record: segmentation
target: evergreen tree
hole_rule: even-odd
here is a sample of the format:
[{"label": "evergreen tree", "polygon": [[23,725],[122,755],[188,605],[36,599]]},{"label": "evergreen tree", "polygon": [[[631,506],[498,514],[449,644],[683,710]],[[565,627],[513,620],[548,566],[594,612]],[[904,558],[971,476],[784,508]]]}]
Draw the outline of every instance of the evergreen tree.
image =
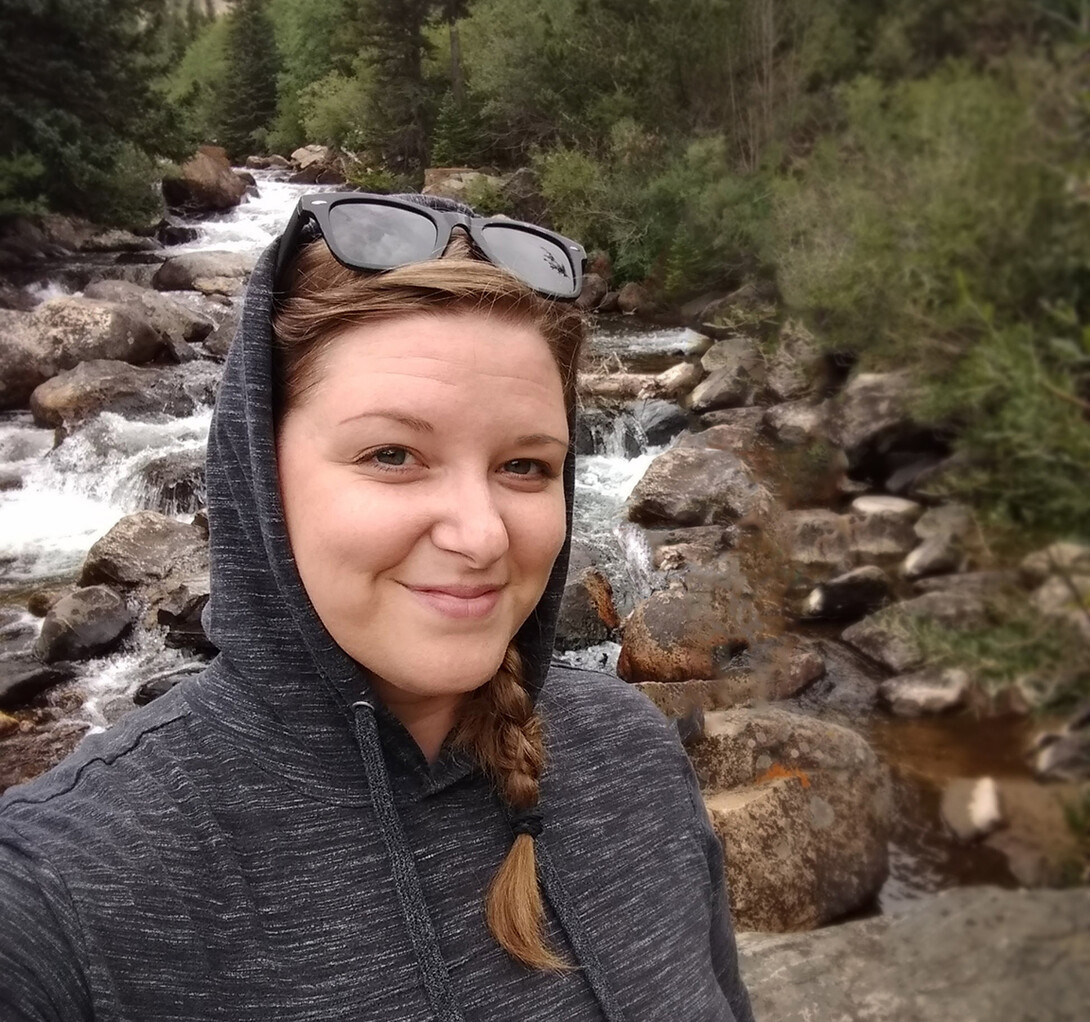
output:
[{"label": "evergreen tree", "polygon": [[221,95],[221,120],[218,139],[234,159],[265,148],[265,138],[277,111],[277,77],[280,64],[272,22],[267,9],[267,0],[240,0],[230,15],[227,46],[227,69]]}]

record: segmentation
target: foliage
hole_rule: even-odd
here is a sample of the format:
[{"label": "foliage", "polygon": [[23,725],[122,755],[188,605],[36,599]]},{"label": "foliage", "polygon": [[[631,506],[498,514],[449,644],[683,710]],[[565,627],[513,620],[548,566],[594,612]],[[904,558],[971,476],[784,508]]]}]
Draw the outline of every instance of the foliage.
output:
[{"label": "foliage", "polygon": [[265,149],[267,136],[276,112],[279,60],[273,24],[269,16],[267,0],[239,0],[228,19],[226,45],[226,70],[219,88],[219,113],[217,139],[234,159]]},{"label": "foliage", "polygon": [[161,0],[59,0],[46,6],[29,0],[8,0],[0,8],[0,186],[8,211],[42,203],[53,209],[126,224],[139,223],[151,209],[145,194],[151,177],[142,177],[155,155],[181,156],[188,144],[176,114],[157,89],[156,82],[173,57],[167,41],[173,10]]}]

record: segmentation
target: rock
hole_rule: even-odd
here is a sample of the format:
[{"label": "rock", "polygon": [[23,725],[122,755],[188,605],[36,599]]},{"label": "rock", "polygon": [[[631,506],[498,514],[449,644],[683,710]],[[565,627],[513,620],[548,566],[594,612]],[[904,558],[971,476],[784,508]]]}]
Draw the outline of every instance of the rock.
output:
[{"label": "rock", "polygon": [[911,625],[914,620],[928,620],[950,629],[962,629],[982,626],[986,618],[983,594],[969,590],[946,590],[932,592],[901,602],[869,616],[846,629],[842,636],[842,640],[896,673],[907,673],[922,665],[923,656],[912,634]]},{"label": "rock", "polygon": [[1047,780],[1059,780],[1079,782],[1090,780],[1090,703],[1084,703],[1064,725],[1059,731],[1046,731],[1035,736],[1031,746],[1033,768],[1038,777]]},{"label": "rock", "polygon": [[732,708],[753,700],[753,687],[748,671],[730,672],[721,678],[691,680],[679,682],[637,682],[634,686],[645,695],[670,719],[683,719],[696,708],[705,714],[710,711]]},{"label": "rock", "polygon": [[714,370],[692,391],[690,405],[695,412],[702,413],[718,409],[752,405],[756,400],[760,385],[745,367],[739,366]]},{"label": "rock", "polygon": [[825,434],[825,407],[800,401],[772,406],[766,409],[763,416],[762,425],[766,433],[777,443],[787,446],[801,446],[821,441]]},{"label": "rock", "polygon": [[690,393],[703,377],[703,369],[698,363],[682,362],[658,374],[656,378],[656,389],[665,399],[676,400]]},{"label": "rock", "polygon": [[[22,289],[7,281],[0,280],[0,310],[7,310],[21,312],[31,311],[39,304],[35,297],[26,290]],[[0,335],[4,329],[0,327]]]},{"label": "rock", "polygon": [[74,592],[76,587],[68,585],[45,587],[34,591],[27,600],[27,611],[37,617],[45,617],[53,606],[63,598]]},{"label": "rock", "polygon": [[636,607],[626,622],[617,673],[629,682],[657,681],[666,682],[716,678],[725,672],[735,655],[767,635],[767,628],[760,618],[754,600],[747,598],[746,580],[725,580],[717,588],[688,589],[681,587],[655,593]]},{"label": "rock", "polygon": [[965,556],[960,540],[950,534],[937,534],[929,538],[909,553],[901,567],[901,573],[904,578],[912,580],[930,576],[947,574],[959,571],[965,562]]},{"label": "rock", "polygon": [[177,223],[169,218],[163,218],[156,229],[156,236],[162,245],[169,246],[189,243],[197,240],[201,234],[197,228]]},{"label": "rock", "polygon": [[732,336],[726,339],[719,340],[710,346],[701,359],[701,364],[705,372],[710,374],[726,369],[745,369],[752,377],[764,377],[764,361],[759,349],[753,341],[743,336]]},{"label": "rock", "polygon": [[779,709],[713,711],[704,715],[704,737],[687,747],[715,829],[723,841],[735,923],[739,930],[796,931],[822,925],[872,901],[886,877],[891,805],[889,774],[863,737],[845,727]]},{"label": "rock", "polygon": [[631,282],[624,285],[621,289],[618,296],[618,308],[622,313],[643,316],[647,315],[654,311],[654,303],[646,289],[638,283]]},{"label": "rock", "polygon": [[782,402],[792,402],[807,395],[823,382],[820,369],[822,357],[814,338],[804,326],[796,321],[788,320],[781,329],[776,350],[767,361],[766,388],[773,399]]},{"label": "rock", "polygon": [[788,511],[781,516],[778,527],[788,558],[793,565],[806,569],[843,571],[850,564],[852,544],[852,522],[848,515],[841,515],[829,510],[816,509]]},{"label": "rock", "polygon": [[245,279],[252,270],[255,260],[253,255],[229,251],[201,251],[180,254],[167,259],[152,278],[152,286],[159,291],[184,290],[195,290],[207,294],[235,295],[241,292]]},{"label": "rock", "polygon": [[950,781],[944,788],[940,807],[944,821],[962,842],[971,842],[986,836],[1002,824],[1003,820],[996,783],[992,778],[970,779],[958,778]]},{"label": "rock", "polygon": [[970,677],[966,671],[956,668],[950,668],[945,670],[930,669],[907,675],[903,675],[886,680],[879,688],[879,696],[895,715],[909,717],[950,712],[965,706],[970,690]]},{"label": "rock", "polygon": [[196,551],[194,563],[183,563],[175,568],[163,582],[147,587],[142,594],[150,606],[145,618],[145,626],[156,625],[167,628],[166,645],[172,648],[180,648],[202,655],[213,656],[218,652],[203,630],[202,614],[210,595],[210,581],[206,554],[202,557],[203,551]]},{"label": "rock", "polygon": [[587,272],[595,274],[608,284],[612,280],[613,270],[611,257],[607,251],[599,249],[589,252],[587,258]]},{"label": "rock", "polygon": [[1044,616],[1065,621],[1090,643],[1090,573],[1070,576],[1052,576],[1029,595],[1030,603]]},{"label": "rock", "polygon": [[312,144],[295,149],[291,155],[291,161],[298,170],[305,170],[317,164],[328,164],[333,158],[333,151],[327,146]]},{"label": "rock", "polygon": [[912,901],[897,912],[838,925],[814,933],[781,935],[741,934],[738,940],[740,970],[751,996],[755,1018],[779,1022],[810,1022],[823,1018],[837,1022],[949,1022],[953,1020],[1011,1019],[1021,1022],[1070,1022],[1083,1016],[1090,997],[1090,890],[1040,891],[1008,891],[995,888],[962,887]]},{"label": "rock", "polygon": [[767,503],[767,494],[752,478],[742,461],[729,451],[710,449],[675,449],[657,455],[631,494],[628,504],[628,516],[633,521],[646,526],[683,526],[725,524],[756,511]]},{"label": "rock", "polygon": [[744,407],[731,409],[721,409],[700,415],[700,425],[707,430],[722,425],[729,425],[755,435],[761,430],[765,409],[760,407]]},{"label": "rock", "polygon": [[723,557],[734,547],[734,530],[721,526],[699,526],[672,530],[656,535],[651,543],[654,569],[661,571],[690,571],[695,568],[709,569],[716,573],[728,571],[734,562]]},{"label": "rock", "polygon": [[31,314],[0,309],[0,410],[26,407],[33,390],[48,378],[49,372],[42,353],[38,347],[38,337]]},{"label": "rock", "polygon": [[74,675],[74,669],[70,664],[60,663],[46,665],[34,656],[25,655],[0,661],[0,708],[9,710],[21,708],[41,693],[71,679]]},{"label": "rock", "polygon": [[748,649],[738,660],[748,668],[753,688],[753,698],[774,702],[790,699],[802,692],[825,674],[825,661],[818,648],[807,640],[795,635],[786,635],[764,640]]},{"label": "rock", "polygon": [[926,577],[915,580],[914,589],[919,593],[962,591],[991,596],[1003,593],[1012,593],[1017,587],[1017,577],[1012,571],[990,570],[988,571],[968,572],[956,575],[939,577]]},{"label": "rock", "polygon": [[241,202],[246,190],[246,184],[235,175],[223,150],[213,146],[202,146],[194,156],[182,166],[178,174],[164,177],[162,184],[163,194],[168,206],[188,212],[209,212],[233,208]]},{"label": "rock", "polygon": [[[532,167],[524,166],[509,174],[503,181],[501,192],[503,206],[514,218],[533,223],[543,223],[547,218],[547,205],[541,193],[540,180]],[[599,262],[588,266],[608,281],[611,276],[612,268]]]},{"label": "rock", "polygon": [[109,229],[98,233],[83,241],[79,249],[84,252],[146,252],[159,250],[160,246],[158,242],[152,238],[138,236],[128,231],[117,229]]},{"label": "rock", "polygon": [[598,308],[608,291],[608,287],[605,281],[595,273],[586,273],[584,277],[581,292],[575,303],[578,308],[584,311],[592,311]]},{"label": "rock", "polygon": [[869,565],[853,569],[817,586],[806,599],[803,612],[807,617],[831,620],[856,620],[879,609],[890,600],[892,591],[890,579],[879,567]]},{"label": "rock", "polygon": [[656,388],[657,375],[651,374],[616,372],[604,374],[579,373],[577,380],[578,394],[586,401],[629,401],[644,397],[658,396]]},{"label": "rock", "polygon": [[179,454],[163,455],[148,462],[141,470],[144,493],[141,506],[169,516],[193,513],[206,504],[205,457],[203,450]]},{"label": "rock", "polygon": [[241,309],[236,305],[232,305],[227,310],[223,317],[204,341],[205,347],[210,353],[220,359],[226,359],[230,345],[238,329],[241,313]]},{"label": "rock", "polygon": [[598,307],[598,312],[604,314],[615,314],[620,313],[620,307],[619,303],[620,291],[612,290],[606,293]]},{"label": "rock", "polygon": [[82,660],[108,652],[116,646],[132,624],[133,615],[121,597],[106,585],[88,585],[59,600],[46,615],[36,646],[36,654],[45,662]]},{"label": "rock", "polygon": [[486,188],[501,192],[506,180],[501,176],[491,175],[476,169],[465,167],[437,167],[426,169],[424,173],[424,184],[422,194],[444,197],[467,203],[475,190]]},{"label": "rock", "polygon": [[284,157],[278,154],[272,154],[270,155],[254,155],[247,157],[244,164],[247,168],[254,169],[273,169],[284,170],[291,169],[292,165],[291,161]]},{"label": "rock", "polygon": [[144,319],[164,340],[177,339],[190,343],[203,341],[212,333],[216,325],[213,320],[154,290],[119,280],[107,280],[89,285],[84,291],[84,297],[107,300],[129,307]]},{"label": "rock", "polygon": [[133,702],[138,706],[143,706],[164,695],[182,682],[191,678],[196,677],[204,671],[204,664],[199,664],[157,673],[146,679],[138,688],[133,697]]},{"label": "rock", "polygon": [[174,574],[196,575],[207,568],[207,547],[204,535],[192,525],[179,522],[153,511],[142,511],[125,516],[91,547],[82,566],[80,584],[86,586],[103,583],[124,587],[135,587],[162,580]]},{"label": "rock", "polygon": [[890,496],[861,496],[852,501],[852,549],[859,559],[904,557],[916,545],[916,537],[912,526],[922,511],[920,505],[902,498]]},{"label": "rock", "polygon": [[585,648],[607,640],[620,623],[613,601],[612,587],[607,577],[593,561],[586,547],[574,543],[569,563],[568,574],[562,598],[557,626],[556,645],[563,649]]},{"label": "rock", "polygon": [[1025,584],[1029,587],[1041,586],[1052,575],[1090,575],[1090,546],[1081,543],[1061,541],[1027,555],[1020,564],[1020,574]]},{"label": "rock", "polygon": [[644,436],[647,446],[660,446],[667,443],[687,428],[688,421],[685,412],[671,401],[656,399],[643,399],[634,403],[631,408],[632,415]]},{"label": "rock", "polygon": [[157,419],[191,414],[198,408],[213,403],[219,375],[209,363],[161,368],[138,368],[119,361],[95,360],[85,362],[41,384],[31,395],[31,409],[36,424],[52,428],[81,421],[102,411],[112,411],[129,417]]}]

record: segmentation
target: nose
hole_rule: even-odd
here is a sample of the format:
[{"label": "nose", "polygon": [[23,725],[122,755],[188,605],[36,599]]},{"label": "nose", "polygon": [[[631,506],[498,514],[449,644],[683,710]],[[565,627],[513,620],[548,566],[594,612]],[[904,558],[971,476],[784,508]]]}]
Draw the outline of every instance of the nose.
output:
[{"label": "nose", "polygon": [[467,560],[473,568],[486,568],[505,554],[509,547],[509,538],[505,522],[496,504],[488,479],[465,476],[452,481],[439,496],[439,506],[436,520],[431,532],[432,541],[441,549],[458,554]]}]

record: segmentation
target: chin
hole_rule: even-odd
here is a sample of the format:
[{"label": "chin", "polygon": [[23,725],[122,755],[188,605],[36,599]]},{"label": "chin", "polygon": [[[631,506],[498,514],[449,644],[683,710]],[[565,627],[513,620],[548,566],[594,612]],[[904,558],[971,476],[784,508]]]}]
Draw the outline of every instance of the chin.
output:
[{"label": "chin", "polygon": [[487,643],[487,649],[480,648],[485,644],[479,640],[459,649],[448,643],[439,644],[434,648],[417,648],[414,653],[385,668],[377,663],[363,665],[377,674],[389,685],[404,692],[419,696],[437,696],[471,692],[479,688],[492,678],[501,664],[508,645]]}]

